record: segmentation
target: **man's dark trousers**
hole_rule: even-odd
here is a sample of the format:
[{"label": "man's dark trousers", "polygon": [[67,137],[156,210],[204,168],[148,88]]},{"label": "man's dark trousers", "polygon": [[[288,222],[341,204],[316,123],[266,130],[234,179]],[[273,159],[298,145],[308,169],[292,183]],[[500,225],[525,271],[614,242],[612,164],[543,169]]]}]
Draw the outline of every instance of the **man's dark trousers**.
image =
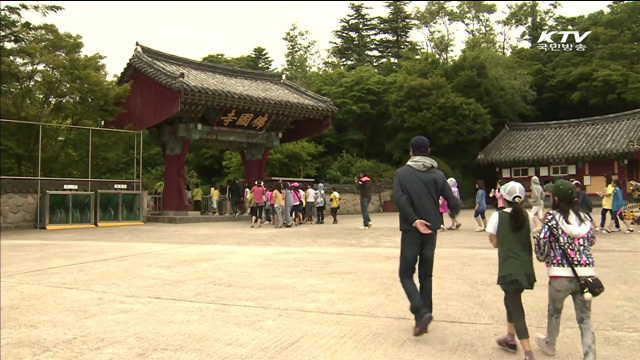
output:
[{"label": "man's dark trousers", "polygon": [[368,211],[368,207],[371,200],[371,198],[361,198],[360,202],[363,221],[364,226],[367,227],[371,221]]},{"label": "man's dark trousers", "polygon": [[[435,248],[437,235],[435,230],[432,234],[425,235],[420,233],[416,230],[402,231],[401,240],[401,249],[399,273],[402,286],[410,303],[410,310],[414,315],[417,322],[420,319],[427,313],[432,313],[433,308],[432,299],[432,278]],[[420,289],[417,288],[413,278],[415,271],[416,264],[418,264],[418,276]]]},{"label": "man's dark trousers", "polygon": [[237,214],[238,212],[238,207],[239,197],[231,196],[232,213]]}]

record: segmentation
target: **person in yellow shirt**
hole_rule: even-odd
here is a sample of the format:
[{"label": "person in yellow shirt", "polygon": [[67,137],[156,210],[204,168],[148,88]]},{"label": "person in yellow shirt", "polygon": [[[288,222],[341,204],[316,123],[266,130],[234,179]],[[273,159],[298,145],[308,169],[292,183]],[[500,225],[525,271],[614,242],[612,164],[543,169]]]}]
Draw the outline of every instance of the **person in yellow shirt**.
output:
[{"label": "person in yellow shirt", "polygon": [[202,200],[203,192],[199,184],[196,184],[192,194],[194,201],[194,207],[195,211],[199,211],[202,215]]},{"label": "person in yellow shirt", "polygon": [[601,231],[606,232],[605,226],[606,218],[606,214],[610,213],[611,218],[613,221],[616,217],[612,210],[613,200],[613,194],[614,188],[612,184],[612,177],[609,175],[605,175],[606,187],[604,193],[598,192],[596,194],[603,198],[602,201],[601,222],[599,228],[596,228],[596,231],[603,230]]},{"label": "person in yellow shirt", "polygon": [[285,203],[284,192],[283,194],[282,184],[278,183],[275,188],[272,194],[274,205],[277,222],[276,228],[282,228],[284,224],[283,221],[283,212]]},{"label": "person in yellow shirt", "polygon": [[212,214],[216,213],[217,211],[217,206],[220,195],[219,190],[214,187],[216,186],[211,186],[210,193],[212,201]]},{"label": "person in yellow shirt", "polygon": [[340,199],[340,195],[335,187],[331,187],[332,192],[330,197],[331,205],[331,214],[334,220],[333,219],[333,224],[338,224],[337,213],[340,208],[340,204],[339,203]]}]

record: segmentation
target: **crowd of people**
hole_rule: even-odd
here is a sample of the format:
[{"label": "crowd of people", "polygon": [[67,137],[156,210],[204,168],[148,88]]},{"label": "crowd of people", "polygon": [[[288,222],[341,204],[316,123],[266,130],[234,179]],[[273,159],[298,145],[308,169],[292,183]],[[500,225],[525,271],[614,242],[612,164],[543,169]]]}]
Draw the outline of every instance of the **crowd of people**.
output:
[{"label": "crowd of people", "polygon": [[[243,191],[238,178],[228,182],[226,189],[211,188],[211,208],[215,209],[213,213],[238,217],[243,214],[250,215],[251,227],[261,227],[265,224],[272,225],[278,228],[286,228],[306,224],[325,224],[325,213],[328,207],[334,224],[338,224],[338,211],[340,207],[340,195],[336,188],[326,189],[323,183],[302,185],[297,182],[280,181],[267,185],[261,180],[255,181],[252,186],[245,186]],[[240,203],[244,204],[244,213],[240,208]]]}]

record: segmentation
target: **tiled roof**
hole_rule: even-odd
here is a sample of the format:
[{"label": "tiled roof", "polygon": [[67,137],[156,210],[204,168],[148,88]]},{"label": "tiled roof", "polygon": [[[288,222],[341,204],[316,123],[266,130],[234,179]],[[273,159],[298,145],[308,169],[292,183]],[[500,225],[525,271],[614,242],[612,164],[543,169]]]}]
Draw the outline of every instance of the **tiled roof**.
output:
[{"label": "tiled roof", "polygon": [[626,112],[589,118],[548,122],[528,123],[508,123],[500,133],[477,157],[477,162],[481,164],[490,164],[503,165],[519,163],[550,162],[612,157],[616,157],[640,151],[640,109]]},{"label": "tiled roof", "polygon": [[242,69],[188,59],[165,53],[137,44],[134,53],[120,77],[120,83],[126,82],[130,74],[136,69],[168,88],[181,92],[181,109],[198,113],[210,105],[225,107],[237,107],[247,110],[259,111],[314,118],[319,118],[335,114],[338,110],[332,103],[331,99],[318,95],[284,79],[280,73]]}]

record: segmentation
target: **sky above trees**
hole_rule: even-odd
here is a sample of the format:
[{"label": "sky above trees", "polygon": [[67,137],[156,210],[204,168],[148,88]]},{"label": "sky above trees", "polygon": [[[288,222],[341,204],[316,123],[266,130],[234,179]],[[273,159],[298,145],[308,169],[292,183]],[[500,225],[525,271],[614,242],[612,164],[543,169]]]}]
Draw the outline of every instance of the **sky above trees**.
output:
[{"label": "sky above trees", "polygon": [[[136,41],[146,46],[172,54],[193,59],[200,59],[208,55],[221,53],[231,57],[237,57],[248,54],[256,47],[264,47],[274,61],[274,67],[281,69],[285,66],[286,45],[282,38],[293,22],[297,22],[299,28],[310,32],[309,38],[317,41],[318,48],[322,51],[328,50],[334,38],[332,32],[339,26],[339,20],[349,13],[349,1],[309,2],[300,1],[234,2],[226,1],[204,2],[114,2],[22,1],[26,4],[60,4],[65,10],[43,18],[35,13],[26,13],[24,18],[35,23],[45,22],[56,25],[60,31],[82,36],[85,54],[99,53],[105,56],[104,62],[110,75],[119,75],[132,55]],[[578,2],[561,1],[562,7],[556,12],[560,15],[569,16],[584,15],[604,8],[610,3],[606,1]],[[369,7],[371,16],[382,16],[386,14],[383,2],[369,1],[364,3]],[[495,1],[498,8],[495,18],[503,17],[509,3],[515,1]],[[418,42],[423,41],[423,35],[418,31],[412,31],[411,38]],[[427,1],[412,1],[408,8],[424,7]],[[19,1],[3,1],[3,4],[16,5]],[[461,47],[462,43],[460,38],[456,44]]]}]

